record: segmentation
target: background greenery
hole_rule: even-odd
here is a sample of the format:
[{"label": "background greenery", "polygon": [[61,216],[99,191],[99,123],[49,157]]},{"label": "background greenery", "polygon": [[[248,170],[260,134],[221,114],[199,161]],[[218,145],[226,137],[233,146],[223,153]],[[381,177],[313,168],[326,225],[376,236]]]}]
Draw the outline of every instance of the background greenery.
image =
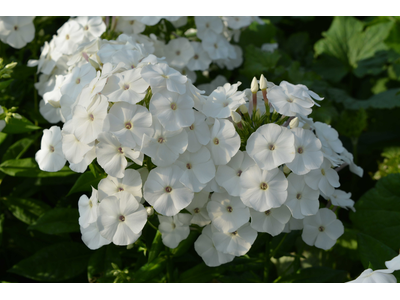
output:
[{"label": "background greenery", "polygon": [[[264,25],[254,23],[242,33],[239,43],[245,53],[242,67],[231,71],[211,65],[210,78],[206,78],[199,72],[196,84],[208,83],[220,73],[232,83],[242,81],[242,88],[249,87],[252,78],[261,74],[276,84],[283,80],[296,84],[304,84],[325,98],[312,114],[315,121],[326,122],[336,128],[345,147],[354,154],[355,162],[364,169],[364,176],[360,179],[346,168],[340,171],[341,190],[352,193],[352,199],[356,201],[356,214],[340,208],[336,212],[346,228],[344,234],[333,248],[327,251],[307,246],[301,239],[301,230],[274,237],[261,233],[246,256],[237,258],[231,263],[215,268],[208,268],[194,250],[193,243],[201,232],[195,230],[175,249],[166,248],[162,243],[160,233],[147,225],[139,241],[127,247],[109,245],[92,252],[82,243],[78,222],[78,200],[82,193],[90,194],[90,185],[96,186],[105,174],[94,169],[78,175],[66,167],[58,173],[40,172],[33,157],[39,149],[42,130],[51,126],[38,112],[39,97],[33,85],[38,80],[35,68],[26,67],[27,61],[40,56],[40,48],[68,18],[64,17],[38,17],[34,20],[36,31],[36,39],[21,50],[16,50],[0,42],[0,55],[6,64],[17,61],[11,79],[0,78],[0,105],[6,108],[17,107],[16,111],[22,118],[12,117],[0,136],[0,281],[9,282],[276,282],[344,282],[355,278],[366,268],[385,268],[384,262],[397,255],[400,248],[400,147],[400,134],[398,118],[400,111],[400,17],[263,17]],[[279,43],[278,50],[272,53],[264,52],[260,48],[263,43]],[[172,24],[164,21],[171,32],[175,30]],[[149,219],[157,227],[157,217]],[[146,30],[157,33],[161,27]],[[189,17],[188,27],[195,23]]]}]

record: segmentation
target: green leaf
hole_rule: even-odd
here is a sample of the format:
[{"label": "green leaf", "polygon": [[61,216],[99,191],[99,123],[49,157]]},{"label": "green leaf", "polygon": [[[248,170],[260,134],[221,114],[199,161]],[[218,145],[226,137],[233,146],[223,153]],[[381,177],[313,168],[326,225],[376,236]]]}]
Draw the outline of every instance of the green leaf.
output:
[{"label": "green leaf", "polygon": [[35,125],[30,121],[23,117],[21,119],[17,118],[11,118],[4,129],[3,130],[4,133],[16,134],[30,132],[32,131],[41,129],[41,127]]},{"label": "green leaf", "polygon": [[5,81],[0,82],[0,91],[8,87],[9,85],[13,80],[14,79],[10,79]]},{"label": "green leaf", "polygon": [[301,269],[294,273],[284,277],[278,282],[285,283],[341,283],[346,281],[347,272],[343,270],[335,270],[330,268],[324,267],[313,267],[311,268]]},{"label": "green leaf", "polygon": [[385,262],[390,260],[399,254],[391,248],[380,241],[366,234],[358,233],[358,250],[360,255],[361,261],[364,267],[364,268],[368,268],[368,264],[373,264],[374,270],[379,269],[386,269]]},{"label": "green leaf", "polygon": [[107,176],[106,174],[102,174],[101,176],[94,177],[93,172],[89,171],[80,175],[80,176],[70,190],[67,195],[68,196],[74,193],[81,192],[91,192],[91,188],[93,187],[97,188],[99,181]]},{"label": "green leaf", "polygon": [[115,278],[107,273],[113,269],[111,264],[113,263],[117,265],[121,265],[121,258],[119,252],[119,247],[113,244],[110,244],[99,249],[94,252],[90,257],[88,264],[88,280],[90,283],[97,282],[113,282]]},{"label": "green leaf", "polygon": [[189,235],[185,240],[181,241],[177,247],[173,249],[171,249],[171,253],[172,253],[174,257],[178,257],[184,254],[193,246],[194,242],[197,238],[199,234],[197,233],[199,232],[191,231]]},{"label": "green leaf", "polygon": [[323,54],[315,60],[313,64],[312,69],[324,79],[334,82],[338,82],[348,73],[350,69],[343,64],[338,58]]},{"label": "green leaf", "polygon": [[[275,36],[276,32],[276,27],[268,20],[262,20],[265,22],[262,25],[255,21],[241,33],[240,37],[239,44],[242,48],[244,48],[249,45],[253,45],[257,47],[261,47],[265,43],[270,43]],[[259,37],[262,36],[262,39]]]},{"label": "green leaf", "polygon": [[2,132],[0,132],[0,144],[2,144],[7,137],[7,134],[6,134]]},{"label": "green leaf", "polygon": [[151,262],[144,265],[137,271],[132,274],[132,281],[134,282],[141,283],[149,281],[152,278],[156,276],[164,270],[166,266],[166,259],[163,257],[158,257],[158,258]]},{"label": "green leaf", "polygon": [[157,231],[152,243],[149,253],[148,258],[148,263],[152,262],[159,254],[164,247],[164,245],[162,242],[162,235],[160,231]]},{"label": "green leaf", "polygon": [[203,262],[190,269],[180,274],[179,282],[184,283],[204,283],[209,282],[216,278],[220,277],[222,275],[218,268],[214,268],[206,266]]},{"label": "green leaf", "polygon": [[365,76],[366,75],[374,75],[374,76],[378,75],[384,71],[385,71],[385,65],[388,60],[388,52],[386,51],[378,51],[375,55],[369,58],[361,60],[358,62],[357,67],[354,71],[355,75],[360,78]]},{"label": "green leaf", "polygon": [[46,247],[38,251],[32,256],[20,261],[8,271],[37,281],[52,282],[59,282],[67,280],[76,276],[82,273],[86,270],[89,257],[91,252],[83,244],[71,242],[64,242]]},{"label": "green leaf", "polygon": [[396,20],[396,21],[390,31],[389,34],[385,40],[385,44],[390,48],[394,50],[398,53],[400,53],[400,42],[399,44],[400,38],[400,20]]},{"label": "green leaf", "polygon": [[275,67],[281,56],[277,50],[272,53],[263,51],[259,48],[252,45],[245,47],[244,63],[243,67],[240,72],[250,78],[254,77],[254,76],[258,77],[262,74],[271,70]]},{"label": "green leaf", "polygon": [[56,234],[72,232],[80,232],[79,222],[78,224],[79,215],[78,210],[74,208],[54,208],[41,216],[35,223],[28,227],[29,230],[37,230],[49,234]]},{"label": "green leaf", "polygon": [[400,147],[388,147],[390,148],[385,148],[381,154],[381,156],[382,156],[386,158],[381,162],[380,162],[378,167],[378,171],[374,174],[373,179],[377,180],[390,174],[400,173]]},{"label": "green leaf", "polygon": [[8,149],[3,156],[2,160],[3,162],[9,160],[14,159],[18,159],[26,152],[36,139],[37,139],[38,135],[34,135],[36,136],[24,138],[19,140],[11,146]]},{"label": "green leaf", "polygon": [[400,227],[400,188],[400,174],[391,174],[377,181],[376,186],[367,192],[355,203],[356,213],[350,213],[350,217],[356,227],[361,231],[377,239],[397,252],[400,247],[400,241],[399,237]]},{"label": "green leaf", "polygon": [[10,176],[23,177],[38,177],[42,178],[47,177],[63,177],[72,175],[77,174],[68,168],[70,167],[65,166],[60,170],[56,172],[48,172],[40,170],[34,158],[27,158],[23,159],[16,159],[8,160],[0,164],[0,171],[1,171]]},{"label": "green leaf", "polygon": [[29,225],[33,224],[40,216],[51,209],[51,207],[45,203],[39,200],[33,199],[26,199],[11,197],[4,197],[0,199],[17,219]]},{"label": "green leaf", "polygon": [[359,60],[365,59],[373,56],[377,51],[387,49],[387,46],[382,42],[386,39],[393,24],[392,22],[384,22],[368,26],[364,32],[364,23],[353,17],[345,16],[337,16],[334,19],[328,31],[321,34],[325,37],[318,41],[314,46],[315,51],[317,56],[323,53],[338,58],[344,65],[347,68],[355,69]]}]

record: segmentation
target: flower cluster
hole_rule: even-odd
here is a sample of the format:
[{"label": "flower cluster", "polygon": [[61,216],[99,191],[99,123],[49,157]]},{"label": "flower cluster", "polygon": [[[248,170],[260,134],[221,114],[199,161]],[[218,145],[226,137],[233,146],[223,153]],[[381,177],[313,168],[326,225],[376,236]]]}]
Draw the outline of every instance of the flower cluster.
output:
[{"label": "flower cluster", "polygon": [[[63,121],[63,127],[54,126],[44,132],[40,149],[35,156],[41,170],[53,172],[60,170],[68,160],[70,168],[76,172],[85,172],[90,164],[98,164],[108,176],[100,182],[89,198],[85,194],[79,198],[79,222],[84,243],[92,250],[107,244],[126,245],[135,243],[155,209],[163,242],[167,247],[174,248],[189,235],[190,230],[202,231],[194,245],[197,252],[208,266],[217,266],[247,253],[257,237],[259,231],[275,236],[283,232],[302,229],[302,238],[306,244],[324,249],[330,249],[345,230],[330,207],[354,208],[349,194],[337,189],[340,185],[338,173],[332,168],[348,163],[353,171],[362,177],[362,170],[353,163],[351,154],[346,151],[333,128],[308,117],[317,101],[323,99],[303,85],[294,85],[285,81],[278,85],[268,82],[262,75],[259,83],[255,78],[250,89],[239,91],[240,82],[217,87],[207,96],[195,86],[189,78],[181,73],[183,67],[190,67],[189,55],[181,53],[186,62],[170,57],[166,49],[162,59],[154,55],[156,42],[150,45],[139,35],[142,25],[156,22],[156,18],[120,18],[117,27],[126,32],[113,41],[99,39],[105,28],[100,17],[72,19],[63,25],[50,43],[46,45],[38,64],[43,74],[37,87],[43,96],[41,111],[44,117],[53,122]],[[205,42],[223,32],[224,24],[235,30],[251,21],[212,17],[208,19],[196,17],[197,32]],[[164,46],[179,44],[171,52],[187,49],[179,38]],[[319,195],[328,201],[327,208],[320,208]],[[214,59],[227,59],[215,54]],[[205,45],[202,49],[210,55]]]}]

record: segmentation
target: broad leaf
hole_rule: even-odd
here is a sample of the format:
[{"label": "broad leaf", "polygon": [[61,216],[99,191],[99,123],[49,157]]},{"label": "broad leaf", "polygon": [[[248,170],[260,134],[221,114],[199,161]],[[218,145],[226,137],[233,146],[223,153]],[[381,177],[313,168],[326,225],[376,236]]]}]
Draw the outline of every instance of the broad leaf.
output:
[{"label": "broad leaf", "polygon": [[277,50],[272,53],[263,51],[259,48],[257,48],[252,45],[245,47],[244,63],[243,67],[240,72],[247,76],[251,78],[272,70],[275,67],[281,56]]},{"label": "broad leaf", "polygon": [[132,274],[132,281],[135,282],[140,283],[147,282],[156,276],[164,270],[166,266],[166,259],[163,257],[158,257],[158,258],[151,262],[144,265],[137,271]]},{"label": "broad leaf", "polygon": [[4,133],[16,134],[21,133],[30,132],[32,131],[41,129],[41,127],[35,125],[30,121],[23,117],[21,119],[17,118],[11,118],[4,129],[3,130]]},{"label": "broad leaf", "polygon": [[70,190],[67,195],[68,196],[74,193],[81,192],[91,192],[91,187],[97,188],[99,181],[107,176],[108,175],[104,174],[100,176],[95,177],[91,171],[89,171],[80,175],[80,176]]},{"label": "broad leaf", "polygon": [[[239,45],[243,48],[249,45],[253,45],[261,48],[262,44],[272,42],[272,40],[275,36],[276,32],[276,27],[268,20],[264,20],[265,23],[262,25],[255,21],[242,32],[240,36]],[[262,39],[258,38],[261,36],[263,37]]]},{"label": "broad leaf", "polygon": [[111,263],[113,263],[117,265],[121,265],[121,258],[119,252],[119,247],[113,244],[109,244],[111,245],[104,246],[94,252],[90,257],[88,264],[88,281],[92,283],[93,282],[112,282],[116,278],[113,276],[109,276],[108,272],[113,270]]},{"label": "broad leaf", "polygon": [[152,262],[159,254],[164,247],[164,245],[162,242],[162,235],[160,231],[157,231],[152,243],[149,253],[148,258],[148,263]]},{"label": "broad leaf", "polygon": [[1,202],[6,205],[6,206],[12,213],[16,218],[29,225],[33,224],[37,219],[47,211],[48,211],[52,208],[44,202],[34,199],[26,199],[11,197],[4,197],[0,198]]},{"label": "broad leaf", "polygon": [[10,80],[2,81],[0,83],[0,91],[8,87],[9,85],[13,80],[14,79],[8,79]]},{"label": "broad leaf", "polygon": [[61,282],[74,277],[82,273],[86,270],[89,257],[91,252],[82,244],[71,242],[64,242],[46,247],[38,251],[32,256],[20,261],[8,271],[37,281],[52,282]]},{"label": "broad leaf", "polygon": [[35,223],[28,227],[29,230],[37,230],[49,234],[56,234],[72,232],[79,232],[80,230],[78,221],[79,217],[79,213],[77,209],[73,208],[54,208],[41,216]]},{"label": "broad leaf", "polygon": [[38,137],[38,134],[34,136],[21,139],[16,142],[11,146],[8,149],[3,156],[2,160],[3,162],[8,160],[15,159],[19,159],[29,148]]},{"label": "broad leaf", "polygon": [[172,253],[174,257],[178,257],[186,253],[193,245],[199,234],[197,232],[193,231],[191,231],[189,235],[185,240],[181,241],[177,247],[171,250],[171,254]]},{"label": "broad leaf", "polygon": [[60,170],[56,172],[48,172],[40,170],[34,158],[26,158],[24,159],[14,159],[8,160],[0,164],[0,171],[1,171],[10,176],[23,177],[42,177],[40,178],[49,177],[63,177],[75,174],[77,174],[68,168],[70,167],[65,166]]}]

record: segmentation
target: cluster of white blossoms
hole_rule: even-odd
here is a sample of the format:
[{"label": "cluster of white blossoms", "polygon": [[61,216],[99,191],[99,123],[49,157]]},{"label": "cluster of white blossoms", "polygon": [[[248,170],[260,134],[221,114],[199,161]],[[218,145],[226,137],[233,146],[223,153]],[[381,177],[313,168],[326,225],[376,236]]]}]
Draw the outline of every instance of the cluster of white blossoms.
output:
[{"label": "cluster of white blossoms", "polygon": [[[165,54],[166,59],[151,54],[151,46],[134,31],[129,34],[122,34],[114,41],[98,39],[106,28],[100,17],[85,18],[79,17],[64,24],[50,43],[46,45],[38,64],[43,74],[37,87],[43,98],[41,109],[43,116],[52,122],[63,122],[62,127],[56,126],[44,130],[40,149],[35,156],[41,170],[56,172],[68,161],[70,169],[76,172],[85,172],[91,163],[99,165],[108,175],[89,196],[82,195],[79,200],[79,222],[84,243],[92,250],[112,242],[117,245],[129,245],[137,240],[147,222],[154,222],[156,213],[163,242],[167,247],[174,248],[194,230],[202,231],[193,246],[208,266],[217,266],[247,253],[260,232],[266,232],[273,236],[293,230],[303,230],[302,237],[306,244],[324,249],[330,249],[345,230],[330,207],[352,208],[354,203],[349,194],[337,189],[340,185],[338,173],[332,168],[348,163],[352,171],[362,177],[362,169],[353,164],[352,155],[343,148],[336,129],[307,117],[320,97],[303,85],[294,85],[284,81],[278,85],[268,82],[262,75],[259,83],[254,79],[250,90],[239,91],[240,82],[217,87],[207,97],[194,85]],[[226,22],[233,29],[240,26],[229,18],[210,17]],[[327,208],[320,208],[319,195],[328,201]],[[202,31],[205,37],[212,34],[198,23],[198,33]],[[140,21],[133,18],[126,21],[132,26]]]}]

